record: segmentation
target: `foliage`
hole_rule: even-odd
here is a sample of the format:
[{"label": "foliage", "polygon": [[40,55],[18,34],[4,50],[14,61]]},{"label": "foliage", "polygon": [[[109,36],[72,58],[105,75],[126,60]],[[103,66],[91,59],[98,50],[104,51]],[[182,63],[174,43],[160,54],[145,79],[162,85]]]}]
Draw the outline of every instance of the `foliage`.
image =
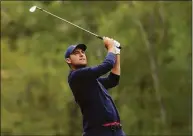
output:
[{"label": "foliage", "polygon": [[[78,29],[46,14],[41,12],[30,13],[29,8],[33,5],[39,6],[84,28],[96,33],[116,39],[122,44],[123,48],[121,52],[121,76],[120,85],[110,91],[120,113],[124,131],[129,135],[156,135],[164,134],[173,135],[177,134],[184,135],[191,135],[192,130],[191,121],[191,69],[192,54],[191,49],[191,12],[192,4],[187,1],[169,2],[151,1],[153,2],[127,1],[113,1],[109,2],[101,1],[90,2],[54,1],[16,1],[1,1],[1,8],[1,71],[2,82],[1,91],[2,89],[1,98],[2,98],[1,107],[2,117],[1,134],[13,134],[68,135],[81,135],[82,131],[82,118],[79,108],[74,101],[71,91],[68,85],[67,78],[69,69],[64,60],[64,51],[69,45],[79,43],[84,43],[88,45],[88,49],[87,54],[90,65],[97,65],[104,59],[106,52],[101,41]],[[161,120],[160,107],[156,94],[155,81],[152,74],[157,74],[159,86],[159,94],[162,99],[163,105],[166,112],[166,119],[164,125]],[[153,58],[157,71],[152,71],[151,62],[151,58]]]}]

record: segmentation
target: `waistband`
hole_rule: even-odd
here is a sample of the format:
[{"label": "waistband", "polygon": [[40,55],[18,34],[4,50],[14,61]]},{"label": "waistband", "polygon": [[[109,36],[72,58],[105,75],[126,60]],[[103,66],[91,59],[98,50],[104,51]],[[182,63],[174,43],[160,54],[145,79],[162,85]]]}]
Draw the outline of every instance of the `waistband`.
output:
[{"label": "waistband", "polygon": [[105,128],[108,128],[112,131],[116,131],[122,129],[122,124],[119,123],[121,122],[109,122],[111,123],[106,123],[102,125],[104,129]]},{"label": "waistband", "polygon": [[110,126],[116,126],[121,125],[120,122],[109,122],[111,123],[106,123],[101,126],[107,127]]}]

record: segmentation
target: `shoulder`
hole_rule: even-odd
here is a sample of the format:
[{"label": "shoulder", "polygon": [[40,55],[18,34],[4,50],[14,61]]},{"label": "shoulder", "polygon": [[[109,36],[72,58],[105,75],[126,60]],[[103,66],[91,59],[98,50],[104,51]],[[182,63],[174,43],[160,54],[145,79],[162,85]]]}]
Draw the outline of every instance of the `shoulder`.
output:
[{"label": "shoulder", "polygon": [[[82,68],[75,70],[71,70],[69,73],[68,77],[68,81],[73,81],[71,80],[79,79],[80,76],[81,77],[80,75],[84,76],[86,70],[87,71],[91,68],[89,67],[84,67],[86,68]],[[80,78],[81,79],[83,78]]]}]

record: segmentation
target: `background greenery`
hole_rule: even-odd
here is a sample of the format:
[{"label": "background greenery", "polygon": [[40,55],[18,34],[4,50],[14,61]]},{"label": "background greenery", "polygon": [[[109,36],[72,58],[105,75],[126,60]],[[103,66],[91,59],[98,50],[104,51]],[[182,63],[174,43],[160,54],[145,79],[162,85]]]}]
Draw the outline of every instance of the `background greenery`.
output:
[{"label": "background greenery", "polygon": [[191,34],[192,22],[192,5],[190,1],[163,2],[159,1],[144,2],[136,1],[117,1],[107,2],[97,1],[93,2],[79,1],[50,1],[45,2],[41,1],[1,1],[1,109],[1,135],[5,134],[13,135],[17,134],[46,135],[82,135],[82,118],[78,107],[75,102],[67,82],[67,77],[69,69],[64,60],[64,51],[70,44],[83,43],[88,45],[87,53],[89,61],[89,65],[96,65],[102,62],[106,54],[102,41],[62,21],[41,12],[30,13],[29,8],[34,5],[39,6],[84,28],[101,35],[110,37],[115,39],[121,43],[123,47],[121,54],[121,74],[120,85],[110,91],[120,113],[124,131],[129,135],[142,135],[146,136],[155,135],[191,135],[192,131],[192,117],[191,69],[192,55],[191,42],[192,38]]}]

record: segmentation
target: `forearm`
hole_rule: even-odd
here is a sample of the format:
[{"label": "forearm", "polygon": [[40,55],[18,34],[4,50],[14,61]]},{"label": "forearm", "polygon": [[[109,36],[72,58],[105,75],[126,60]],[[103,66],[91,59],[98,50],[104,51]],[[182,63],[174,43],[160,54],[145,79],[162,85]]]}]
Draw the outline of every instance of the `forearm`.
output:
[{"label": "forearm", "polygon": [[99,78],[99,80],[103,85],[106,89],[114,87],[118,85],[119,84],[120,74],[120,55],[116,55],[115,58],[115,63],[112,69],[110,75],[109,73],[108,77],[104,78]]},{"label": "forearm", "polygon": [[114,67],[112,68],[111,72],[117,75],[120,75],[121,71],[120,66],[120,55],[116,55],[116,59]]}]

